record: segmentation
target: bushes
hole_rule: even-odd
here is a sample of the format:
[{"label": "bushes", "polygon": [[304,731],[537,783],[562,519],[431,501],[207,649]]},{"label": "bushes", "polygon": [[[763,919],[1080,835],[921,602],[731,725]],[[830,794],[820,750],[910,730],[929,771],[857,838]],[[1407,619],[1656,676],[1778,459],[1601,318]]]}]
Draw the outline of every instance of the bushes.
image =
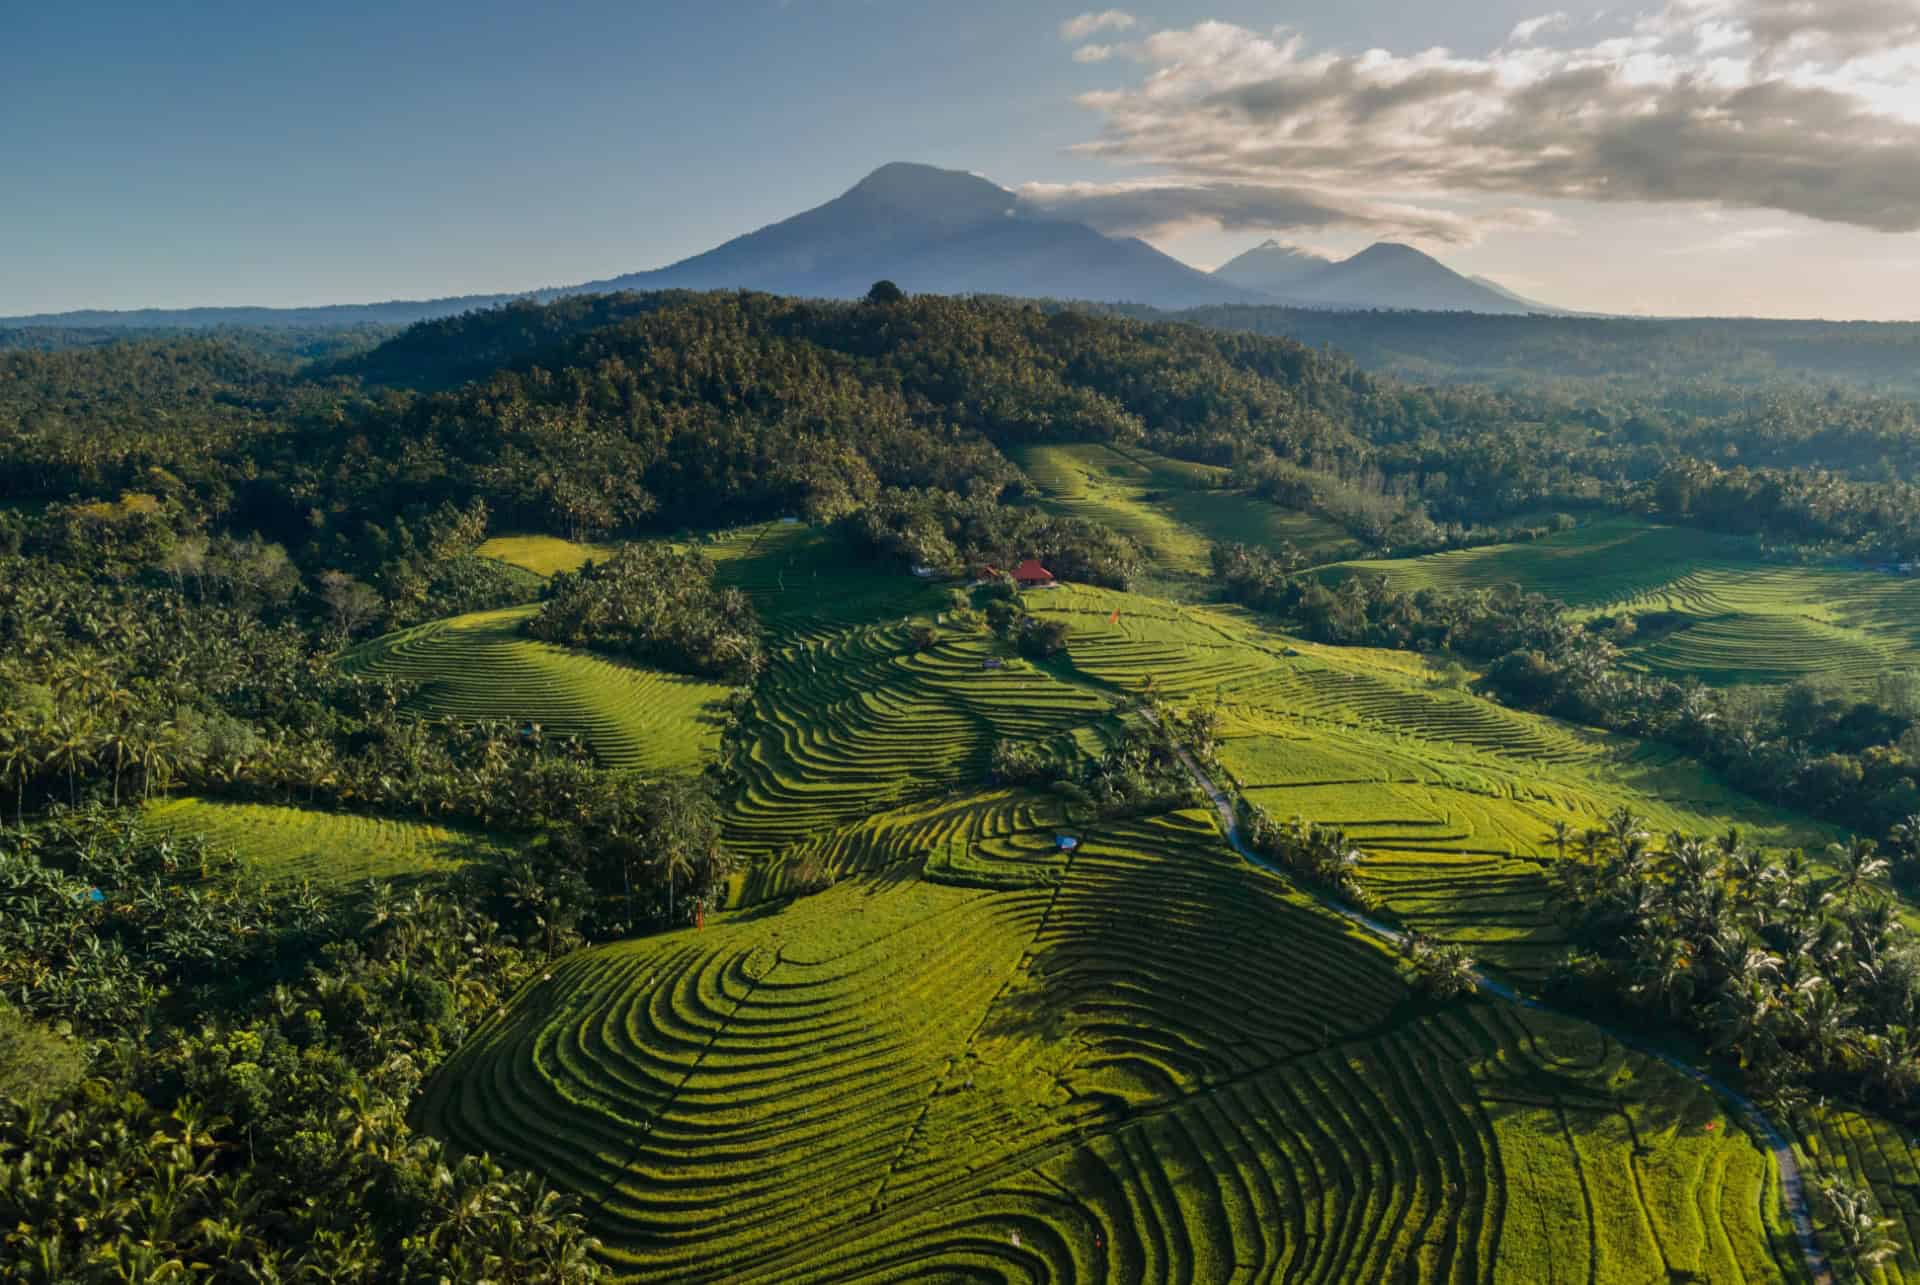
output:
[{"label": "bushes", "polygon": [[736,589],[714,589],[712,564],[696,552],[679,552],[660,545],[643,544],[624,547],[605,563],[588,563],[577,572],[555,575],[539,612],[525,625],[529,635],[545,641],[592,648],[640,663],[692,674],[750,683],[765,664],[760,627],[748,598]]},{"label": "bushes", "polygon": [[84,1072],[84,1053],[73,1041],[33,1021],[0,1001],[0,1099],[9,1098],[30,1104],[40,1100],[57,1098],[71,1088]]},{"label": "bushes", "polygon": [[[1001,504],[990,495],[960,496],[944,491],[888,489],[848,522],[851,537],[877,555],[905,564],[950,567],[1011,566],[1026,558],[1039,558],[1058,578],[1125,589],[1142,566],[1142,552],[1132,541],[1101,525],[1077,518],[1053,516],[1037,509]],[[1016,587],[1004,573],[994,581],[998,595],[1011,597]]]}]

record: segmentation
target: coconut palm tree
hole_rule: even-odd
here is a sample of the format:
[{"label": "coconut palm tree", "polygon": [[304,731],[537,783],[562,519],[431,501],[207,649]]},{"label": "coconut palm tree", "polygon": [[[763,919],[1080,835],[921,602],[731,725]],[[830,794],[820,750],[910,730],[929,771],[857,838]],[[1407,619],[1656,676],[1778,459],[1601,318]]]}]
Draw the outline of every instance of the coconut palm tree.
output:
[{"label": "coconut palm tree", "polygon": [[1920,1041],[1912,1030],[1903,1026],[1890,1026],[1883,1032],[1867,1034],[1859,1039],[1858,1050],[1861,1070],[1867,1081],[1898,1107],[1908,1101],[1920,1083]]},{"label": "coconut palm tree", "polygon": [[669,892],[668,924],[675,923],[674,903],[677,878],[691,877],[696,867],[694,857],[684,844],[677,841],[670,841],[657,860],[667,879]]},{"label": "coconut palm tree", "polygon": [[1869,838],[1855,836],[1844,845],[1836,843],[1829,846],[1828,852],[1838,870],[1836,881],[1842,900],[1851,905],[1870,882],[1886,872],[1889,867],[1888,861],[1877,855],[1877,843]]},{"label": "coconut palm tree", "polygon": [[1828,1239],[1832,1247],[1831,1261],[1851,1280],[1863,1279],[1867,1270],[1898,1254],[1899,1244],[1888,1234],[1895,1225],[1894,1220],[1882,1216],[1870,1190],[1834,1175],[1827,1175],[1820,1180],[1816,1189],[1825,1208]]},{"label": "coconut palm tree", "polygon": [[1890,828],[1890,834],[1902,858],[1909,862],[1920,862],[1920,813],[1908,814]]}]

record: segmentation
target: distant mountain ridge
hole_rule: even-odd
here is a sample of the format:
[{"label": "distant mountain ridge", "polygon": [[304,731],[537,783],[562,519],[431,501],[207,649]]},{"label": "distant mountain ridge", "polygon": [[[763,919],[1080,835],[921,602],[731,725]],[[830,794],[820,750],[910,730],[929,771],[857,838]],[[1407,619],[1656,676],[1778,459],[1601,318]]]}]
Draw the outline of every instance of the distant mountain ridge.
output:
[{"label": "distant mountain ridge", "polygon": [[884,277],[911,292],[996,295],[1142,305],[1171,310],[1232,304],[1292,303],[1318,307],[1465,310],[1508,313],[1542,309],[1490,284],[1471,281],[1411,247],[1381,243],[1338,263],[1269,241],[1210,274],[1191,267],[1138,239],[1105,235],[1090,226],[1050,215],[978,175],[919,164],[891,162],[830,201],[665,267],[536,291],[320,307],[91,310],[0,319],[0,326],[149,328],[404,325],[527,299],[545,303],[567,295],[621,291],[747,289],[801,297],[854,298]]},{"label": "distant mountain ridge", "polygon": [[586,283],[580,290],[627,290],[748,288],[804,297],[858,298],[879,278],[889,279],[910,292],[981,294],[1141,303],[1173,308],[1258,300],[1258,293],[1194,269],[1138,240],[1108,237],[1085,225],[1036,214],[1011,192],[975,175],[897,162],[882,167],[836,199],[667,267]]},{"label": "distant mountain ridge", "polygon": [[1261,290],[1285,304],[1338,309],[1379,309],[1507,314],[1564,311],[1523,297],[1487,279],[1466,277],[1413,247],[1391,242],[1379,242],[1344,260],[1332,260],[1270,240],[1215,270],[1215,275],[1239,285]]}]

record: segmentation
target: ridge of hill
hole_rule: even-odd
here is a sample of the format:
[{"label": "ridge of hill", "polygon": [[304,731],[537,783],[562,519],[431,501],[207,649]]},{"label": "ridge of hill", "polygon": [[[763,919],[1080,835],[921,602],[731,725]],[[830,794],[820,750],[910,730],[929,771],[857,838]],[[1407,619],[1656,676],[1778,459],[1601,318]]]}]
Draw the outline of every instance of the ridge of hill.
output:
[{"label": "ridge of hill", "polygon": [[1349,310],[1379,309],[1503,314],[1562,311],[1526,299],[1488,280],[1464,276],[1416,248],[1393,242],[1379,242],[1346,259],[1335,261],[1270,240],[1215,270],[1216,277],[1271,294],[1290,304]]}]

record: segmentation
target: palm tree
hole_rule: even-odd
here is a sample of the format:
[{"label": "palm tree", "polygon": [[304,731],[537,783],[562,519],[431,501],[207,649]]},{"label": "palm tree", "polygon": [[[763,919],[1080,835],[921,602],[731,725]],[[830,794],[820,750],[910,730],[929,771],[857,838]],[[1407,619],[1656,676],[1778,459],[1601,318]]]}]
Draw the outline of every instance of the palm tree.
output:
[{"label": "palm tree", "polygon": [[1671,1017],[1677,1017],[1686,1010],[1694,995],[1694,958],[1689,944],[1676,933],[1646,931],[1635,937],[1629,944],[1633,960],[1629,992],[1650,1006],[1661,1010]]},{"label": "palm tree", "polygon": [[1796,989],[1796,1003],[1792,1016],[1799,1035],[1805,1042],[1815,1070],[1821,1070],[1832,1064],[1847,1047],[1854,1011],[1824,977],[1814,974]]},{"label": "palm tree", "polygon": [[1898,1254],[1899,1244],[1887,1234],[1895,1224],[1893,1220],[1882,1216],[1869,1188],[1851,1183],[1835,1175],[1827,1175],[1818,1182],[1817,1190],[1825,1207],[1828,1238],[1834,1249],[1832,1258],[1851,1280],[1864,1279],[1865,1271]]},{"label": "palm tree", "polygon": [[1616,851],[1624,852],[1633,841],[1646,838],[1641,819],[1629,809],[1623,806],[1607,817],[1603,833],[1612,843]]},{"label": "palm tree", "polygon": [[1896,844],[1901,855],[1908,861],[1920,862],[1920,813],[1908,814],[1890,828],[1890,834]]},{"label": "palm tree", "polygon": [[1565,820],[1555,820],[1550,827],[1549,840],[1555,847],[1558,860],[1565,862],[1567,846],[1572,836],[1572,828]]},{"label": "palm tree", "polygon": [[670,841],[666,849],[659,857],[659,863],[667,878],[669,887],[669,903],[668,924],[674,924],[674,902],[676,878],[691,876],[695,869],[694,857],[686,848],[684,844],[677,841]]},{"label": "palm tree", "polygon": [[1884,1094],[1895,1107],[1904,1104],[1920,1084],[1920,1043],[1910,1029],[1902,1026],[1890,1026],[1885,1032],[1866,1035],[1859,1042],[1861,1069],[1867,1080]]},{"label": "palm tree", "polygon": [[55,726],[53,733],[54,741],[47,751],[46,765],[55,772],[64,769],[69,782],[70,804],[77,807],[77,779],[82,770],[95,764],[89,730],[84,724],[63,721]]},{"label": "palm tree", "polygon": [[36,768],[36,748],[32,731],[24,716],[10,708],[0,708],[0,783],[10,779],[15,783],[16,803],[16,824],[24,829],[24,796],[26,787]]},{"label": "palm tree", "polygon": [[1887,871],[1890,863],[1877,855],[1877,843],[1872,839],[1855,836],[1844,845],[1836,843],[1829,846],[1828,851],[1838,869],[1837,884],[1841,890],[1842,900],[1851,905],[1869,882]]}]

